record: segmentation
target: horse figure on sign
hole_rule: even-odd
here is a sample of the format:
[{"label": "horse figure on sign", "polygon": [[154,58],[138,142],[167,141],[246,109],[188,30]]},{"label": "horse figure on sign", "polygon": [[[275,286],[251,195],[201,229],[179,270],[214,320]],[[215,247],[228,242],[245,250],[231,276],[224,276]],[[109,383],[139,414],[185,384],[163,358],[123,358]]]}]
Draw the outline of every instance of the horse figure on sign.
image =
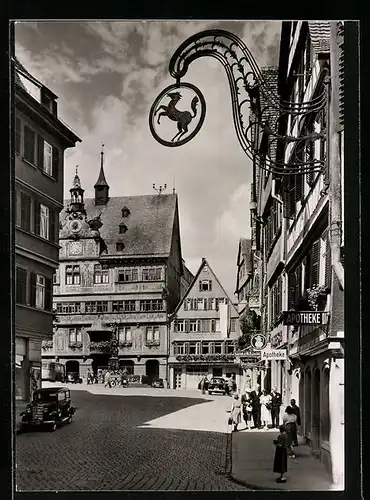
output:
[{"label": "horse figure on sign", "polygon": [[193,114],[189,111],[180,111],[176,109],[176,105],[182,96],[179,92],[167,93],[167,96],[171,99],[168,106],[160,105],[155,112],[154,117],[160,110],[164,110],[158,115],[157,122],[159,125],[161,116],[166,116],[172,120],[177,122],[178,133],[170,140],[174,142],[176,138],[178,142],[182,136],[188,132],[188,126],[192,120],[197,114],[197,106],[199,99],[196,95],[191,102],[191,107]]}]

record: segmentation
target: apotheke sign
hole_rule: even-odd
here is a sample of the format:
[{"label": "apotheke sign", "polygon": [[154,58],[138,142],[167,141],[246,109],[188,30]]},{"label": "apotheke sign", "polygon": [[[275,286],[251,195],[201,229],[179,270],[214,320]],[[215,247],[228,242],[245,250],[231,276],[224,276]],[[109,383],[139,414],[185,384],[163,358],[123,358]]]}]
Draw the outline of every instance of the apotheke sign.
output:
[{"label": "apotheke sign", "polygon": [[274,350],[270,349],[265,349],[261,351],[261,360],[267,361],[270,360],[285,360],[287,355],[287,353],[286,349],[278,349]]},{"label": "apotheke sign", "polygon": [[283,325],[305,325],[309,324],[318,325],[326,324],[327,320],[327,314],[329,313],[324,312],[302,311],[298,312],[292,311],[284,311],[283,314],[284,315],[283,320]]}]

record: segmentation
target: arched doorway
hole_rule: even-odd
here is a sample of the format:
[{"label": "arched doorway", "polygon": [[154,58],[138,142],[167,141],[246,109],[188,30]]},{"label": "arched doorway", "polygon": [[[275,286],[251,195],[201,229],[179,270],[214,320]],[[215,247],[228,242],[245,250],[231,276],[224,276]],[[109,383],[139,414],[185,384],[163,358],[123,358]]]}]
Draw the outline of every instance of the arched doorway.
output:
[{"label": "arched doorway", "polygon": [[75,360],[70,360],[66,362],[66,373],[68,376],[68,373],[77,373],[79,377],[80,371],[80,366],[79,361]]},{"label": "arched doorway", "polygon": [[316,369],[314,373],[313,390],[313,423],[312,421],[313,427],[313,446],[315,450],[319,450],[320,446],[320,418],[321,414],[320,395],[321,397],[320,390],[320,370]]},{"label": "arched doorway", "polygon": [[120,369],[125,370],[126,370],[127,374],[129,375],[133,375],[134,373],[134,361],[121,359],[119,362]]},{"label": "arched doorway", "polygon": [[148,360],[146,363],[146,374],[148,381],[149,384],[153,382],[155,380],[159,378],[159,361],[157,360]]}]

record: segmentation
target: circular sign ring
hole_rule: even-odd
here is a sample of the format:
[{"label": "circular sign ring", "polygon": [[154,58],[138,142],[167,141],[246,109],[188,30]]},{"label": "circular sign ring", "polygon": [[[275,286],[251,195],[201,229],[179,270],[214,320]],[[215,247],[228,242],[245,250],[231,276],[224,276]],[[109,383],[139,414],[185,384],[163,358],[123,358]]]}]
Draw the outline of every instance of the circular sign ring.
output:
[{"label": "circular sign ring", "polygon": [[[149,124],[150,130],[154,138],[162,145],[169,147],[175,147],[183,145],[190,141],[198,133],[204,122],[206,111],[206,103],[204,97],[198,88],[194,85],[182,81],[180,84],[173,84],[164,89],[158,96],[151,107],[149,115]],[[170,141],[166,140],[159,136],[154,126],[154,122],[156,118],[156,114],[160,108],[158,105],[167,94],[172,91],[178,92],[182,88],[192,90],[198,99],[197,100],[200,104],[200,118],[194,130],[188,135],[182,139],[176,140],[176,136]],[[196,115],[192,116],[189,110],[182,112],[178,112],[179,119],[177,120],[179,133],[176,135],[183,135],[188,133],[181,130],[181,114],[184,118],[187,114],[187,117],[191,116],[190,120]],[[184,121],[190,122],[189,119]],[[164,105],[163,108],[167,108]]]},{"label": "circular sign ring", "polygon": [[267,340],[266,336],[260,333],[257,333],[251,337],[251,339],[250,344],[251,342],[251,347],[256,350],[261,350],[265,348],[267,344]]}]

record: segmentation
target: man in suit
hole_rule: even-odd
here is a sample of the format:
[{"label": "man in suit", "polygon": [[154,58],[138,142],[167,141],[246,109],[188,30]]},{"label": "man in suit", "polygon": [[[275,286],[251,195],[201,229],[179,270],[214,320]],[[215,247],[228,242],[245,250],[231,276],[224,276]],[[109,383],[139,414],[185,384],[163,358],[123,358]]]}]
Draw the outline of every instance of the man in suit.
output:
[{"label": "man in suit", "polygon": [[282,403],[282,399],[281,394],[277,392],[276,388],[273,388],[271,392],[271,409],[272,427],[280,428],[279,427],[280,408]]},{"label": "man in suit", "polygon": [[301,424],[300,408],[296,405],[296,401],[295,399],[291,399],[290,403],[291,403],[290,405],[297,417],[297,425],[300,426]]},{"label": "man in suit", "polygon": [[262,394],[259,383],[258,385],[257,383],[256,388],[256,389],[252,391],[250,395],[252,410],[252,415],[255,429],[256,428],[261,428],[261,407],[260,398]]}]

